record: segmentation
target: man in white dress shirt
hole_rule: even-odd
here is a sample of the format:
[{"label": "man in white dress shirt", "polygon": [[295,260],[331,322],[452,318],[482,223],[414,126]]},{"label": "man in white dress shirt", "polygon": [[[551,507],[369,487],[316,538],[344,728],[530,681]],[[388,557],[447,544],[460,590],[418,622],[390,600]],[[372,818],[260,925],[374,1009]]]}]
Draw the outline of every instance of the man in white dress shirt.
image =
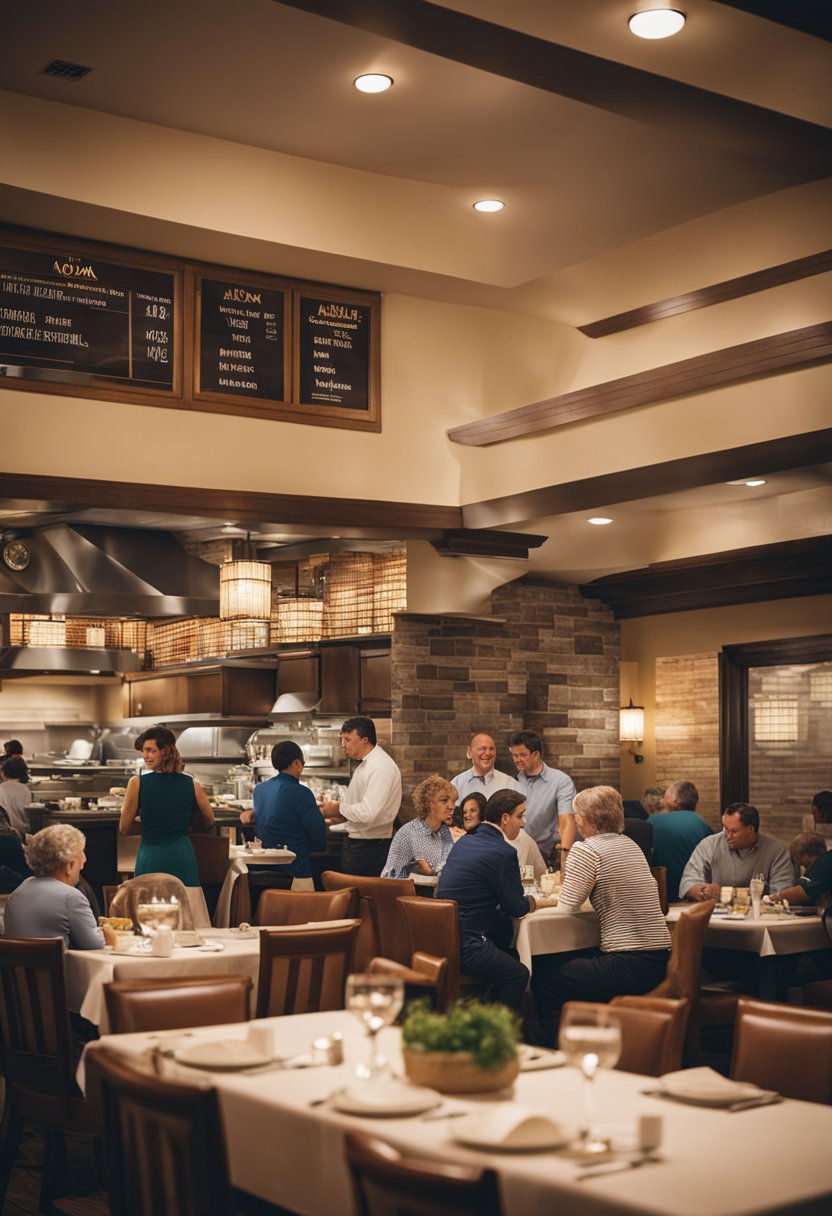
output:
[{"label": "man in white dress shirt", "polygon": [[341,746],[350,760],[359,762],[341,802],[326,800],[321,802],[321,810],[328,823],[347,821],[349,826],[342,853],[344,873],[374,877],[380,876],[385,865],[393,832],[393,823],[400,809],[402,798],[402,780],[399,768],[390,756],[378,745],[374,723],[368,717],[353,717],[343,723],[340,736]]},{"label": "man in white dress shirt", "polygon": [[495,769],[497,751],[495,741],[488,733],[480,732],[472,736],[467,751],[467,756],[472,762],[472,767],[452,778],[451,782],[458,791],[460,805],[467,795],[478,790],[488,799],[496,792],[504,789],[517,790],[517,783],[511,776]]}]

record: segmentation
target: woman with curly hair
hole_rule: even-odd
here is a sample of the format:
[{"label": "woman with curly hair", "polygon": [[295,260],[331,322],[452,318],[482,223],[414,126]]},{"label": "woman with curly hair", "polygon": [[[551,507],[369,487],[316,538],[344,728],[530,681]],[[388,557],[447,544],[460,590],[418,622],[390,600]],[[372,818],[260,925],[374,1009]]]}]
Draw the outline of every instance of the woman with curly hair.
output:
[{"label": "woman with curly hair", "polygon": [[177,748],[174,733],[164,726],[153,726],[144,731],[135,741],[136,750],[141,751],[146,772],[130,779],[120,817],[119,831],[125,835],[141,833],[142,838],[134,874],[167,873],[179,878],[187,888],[200,885],[196,858],[189,837],[191,818],[197,812],[207,828],[214,826],[214,817],[208,799],[199,783],[183,772],[184,762]]},{"label": "woman with curly hair", "polygon": [[412,872],[428,875],[440,872],[454,843],[450,828],[457,797],[456,788],[437,774],[431,774],[412,791],[412,799],[417,817],[400,828],[393,837],[382,877],[405,878]]}]

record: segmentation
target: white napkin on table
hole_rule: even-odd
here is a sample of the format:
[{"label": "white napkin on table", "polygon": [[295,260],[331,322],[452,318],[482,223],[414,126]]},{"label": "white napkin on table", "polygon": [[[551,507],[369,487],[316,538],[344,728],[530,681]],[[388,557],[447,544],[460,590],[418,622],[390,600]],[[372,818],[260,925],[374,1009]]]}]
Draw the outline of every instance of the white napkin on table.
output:
[{"label": "white napkin on table", "polygon": [[487,1111],[476,1113],[467,1118],[458,1120],[453,1129],[453,1135],[460,1140],[469,1140],[472,1133],[478,1143],[484,1147],[501,1147],[515,1149],[527,1149],[548,1148],[565,1143],[570,1135],[554,1120],[534,1110],[512,1102],[504,1102]]},{"label": "white napkin on table", "polygon": [[725,1077],[709,1067],[698,1067],[665,1074],[660,1078],[660,1086],[673,1097],[717,1104],[727,1104],[760,1095],[764,1092],[754,1085],[735,1081]]}]

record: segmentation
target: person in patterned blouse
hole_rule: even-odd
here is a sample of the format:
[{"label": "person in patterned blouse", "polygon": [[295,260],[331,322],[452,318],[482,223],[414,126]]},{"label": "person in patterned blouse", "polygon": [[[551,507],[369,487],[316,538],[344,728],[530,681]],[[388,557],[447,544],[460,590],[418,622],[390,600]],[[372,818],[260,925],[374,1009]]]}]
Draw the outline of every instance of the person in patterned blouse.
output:
[{"label": "person in patterned blouse", "polygon": [[450,826],[457,798],[456,788],[437,774],[431,774],[412,791],[412,799],[417,817],[400,828],[393,837],[382,877],[404,878],[415,872],[427,875],[439,873],[443,867],[454,841]]}]

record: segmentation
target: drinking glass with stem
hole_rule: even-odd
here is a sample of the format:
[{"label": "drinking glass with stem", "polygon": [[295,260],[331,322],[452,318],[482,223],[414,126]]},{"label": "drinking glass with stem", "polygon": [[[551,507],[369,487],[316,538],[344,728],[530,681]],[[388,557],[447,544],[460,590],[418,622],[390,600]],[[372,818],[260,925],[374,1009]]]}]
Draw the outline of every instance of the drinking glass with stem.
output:
[{"label": "drinking glass with stem", "polygon": [[401,1009],[404,1001],[404,985],[401,980],[371,973],[349,975],[347,979],[346,994],[346,1006],[367,1029],[370,1051],[368,1064],[358,1064],[356,1071],[358,1076],[366,1080],[376,1079],[386,1071],[387,1061],[377,1053],[376,1036],[383,1027],[392,1023]]},{"label": "drinking glass with stem", "polygon": [[576,1149],[581,1154],[590,1155],[608,1151],[608,1141],[602,1138],[597,1127],[595,1109],[595,1079],[599,1068],[613,1068],[621,1054],[622,1042],[620,1022],[612,1010],[605,1006],[597,1006],[576,1002],[566,1006],[561,1017],[559,1043],[567,1064],[579,1068],[584,1076],[584,1123]]}]

